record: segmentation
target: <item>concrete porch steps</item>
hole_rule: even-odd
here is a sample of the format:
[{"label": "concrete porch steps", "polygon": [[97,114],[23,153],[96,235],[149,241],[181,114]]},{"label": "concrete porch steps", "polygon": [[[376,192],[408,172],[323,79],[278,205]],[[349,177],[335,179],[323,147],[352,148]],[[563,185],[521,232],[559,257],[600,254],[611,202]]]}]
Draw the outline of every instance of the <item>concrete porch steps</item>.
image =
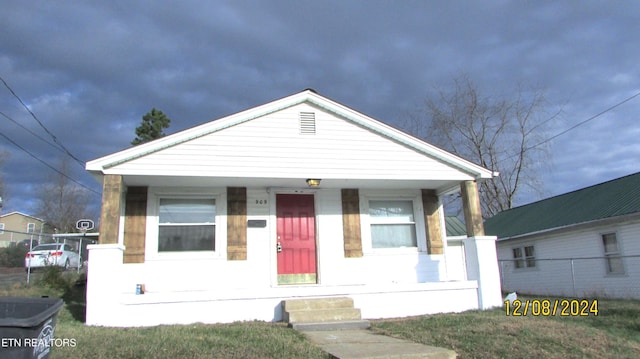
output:
[{"label": "concrete porch steps", "polygon": [[298,299],[286,300],[282,302],[283,310],[288,312],[293,311],[313,310],[320,309],[345,308],[354,308],[353,299],[346,297],[328,297],[324,298],[312,298]]},{"label": "concrete porch steps", "polygon": [[282,302],[283,312],[283,319],[289,326],[299,330],[315,331],[326,330],[343,330],[366,329],[370,327],[369,322],[361,319],[361,310],[355,307],[352,298],[342,297],[332,297],[330,298],[319,298],[287,300]]},{"label": "concrete porch steps", "polygon": [[312,331],[326,331],[349,330],[361,330],[370,328],[370,322],[366,320],[352,320],[348,321],[326,322],[293,323],[289,323],[290,327],[296,330],[305,332]]}]

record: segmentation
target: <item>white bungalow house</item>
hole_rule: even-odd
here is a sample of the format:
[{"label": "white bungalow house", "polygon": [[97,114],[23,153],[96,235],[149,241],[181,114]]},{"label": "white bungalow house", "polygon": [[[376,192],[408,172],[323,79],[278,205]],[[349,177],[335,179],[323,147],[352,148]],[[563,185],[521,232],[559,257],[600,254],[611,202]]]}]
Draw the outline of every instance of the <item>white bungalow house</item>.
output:
[{"label": "white bungalow house", "polygon": [[[476,182],[491,178],[493,173],[323,96],[310,89],[302,92],[88,162],[86,167],[103,185],[100,243],[89,247],[86,323],[90,325],[131,326],[200,322],[209,323],[249,320],[282,321],[281,301],[288,299],[344,296],[352,298],[364,318],[396,317],[501,306],[501,295],[494,237],[484,236]],[[440,195],[462,191],[467,236],[448,246]],[[136,294],[137,285],[144,287],[144,294]]]},{"label": "white bungalow house", "polygon": [[498,236],[497,247],[503,290],[525,294],[580,297],[631,298],[640,299],[640,172],[504,211],[485,221],[486,232]]}]

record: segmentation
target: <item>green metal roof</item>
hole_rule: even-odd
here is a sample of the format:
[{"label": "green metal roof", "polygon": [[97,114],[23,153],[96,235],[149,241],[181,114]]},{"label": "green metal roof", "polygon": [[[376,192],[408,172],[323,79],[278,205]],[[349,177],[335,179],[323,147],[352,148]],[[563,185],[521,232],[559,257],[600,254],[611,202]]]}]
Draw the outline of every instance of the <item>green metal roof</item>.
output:
[{"label": "green metal roof", "polygon": [[445,218],[446,234],[448,237],[459,236],[467,236],[466,230],[466,226],[462,220],[455,216],[451,216],[447,215]]},{"label": "green metal roof", "polygon": [[501,212],[484,222],[486,235],[496,235],[500,240],[524,234],[553,229],[581,223],[625,215],[640,212],[640,172],[606,182],[522,206],[514,208]]}]

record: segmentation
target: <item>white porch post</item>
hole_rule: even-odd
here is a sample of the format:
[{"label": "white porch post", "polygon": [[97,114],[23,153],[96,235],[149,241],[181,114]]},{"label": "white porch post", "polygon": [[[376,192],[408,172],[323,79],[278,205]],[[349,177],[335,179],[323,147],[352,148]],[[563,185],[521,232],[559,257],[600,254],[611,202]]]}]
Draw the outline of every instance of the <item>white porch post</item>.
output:
[{"label": "white porch post", "polygon": [[88,257],[87,280],[86,307],[86,325],[108,325],[107,323],[111,322],[110,318],[117,317],[117,308],[118,302],[115,300],[122,290],[121,285],[121,279],[123,264],[123,255],[125,248],[122,244],[98,244],[86,246],[89,252]]},{"label": "white porch post", "polygon": [[477,280],[478,284],[478,305],[480,309],[487,309],[502,305],[500,278],[495,241],[497,237],[484,235],[484,231],[479,196],[476,181],[466,181],[461,184],[461,190],[463,206],[468,238],[463,240],[465,253],[467,272],[467,278],[470,280]]},{"label": "white porch post", "polygon": [[478,280],[478,305],[480,309],[488,309],[493,307],[502,306],[500,277],[497,258],[495,243],[497,237],[493,236],[477,236],[475,237],[469,237],[463,240],[466,260],[467,274],[468,280]]}]

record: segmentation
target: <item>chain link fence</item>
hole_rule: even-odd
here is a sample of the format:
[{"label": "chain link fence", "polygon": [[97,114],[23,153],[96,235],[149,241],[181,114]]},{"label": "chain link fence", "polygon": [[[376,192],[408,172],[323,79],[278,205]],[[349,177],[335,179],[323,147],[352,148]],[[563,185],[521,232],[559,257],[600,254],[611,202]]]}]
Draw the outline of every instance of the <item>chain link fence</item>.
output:
[{"label": "chain link fence", "polygon": [[626,256],[612,256],[580,258],[531,259],[499,260],[500,275],[503,292],[514,292],[533,295],[590,298],[603,298],[640,299],[640,255],[628,255]]},{"label": "chain link fence", "polygon": [[[8,288],[17,283],[29,283],[33,280],[32,275],[40,264],[65,266],[69,258],[70,267],[66,269],[79,272],[86,268],[87,253],[87,245],[97,243],[98,233],[78,233],[56,234],[13,231],[4,229],[3,232],[10,235],[10,240],[0,243],[0,288]],[[61,254],[62,249],[69,253]],[[54,246],[59,243],[64,246]],[[39,251],[40,248],[47,251]]]}]

